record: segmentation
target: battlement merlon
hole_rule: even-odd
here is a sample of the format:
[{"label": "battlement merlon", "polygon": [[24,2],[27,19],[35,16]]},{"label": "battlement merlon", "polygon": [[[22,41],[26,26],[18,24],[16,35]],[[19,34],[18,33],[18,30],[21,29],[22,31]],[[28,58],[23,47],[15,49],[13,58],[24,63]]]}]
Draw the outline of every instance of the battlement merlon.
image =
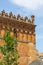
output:
[{"label": "battlement merlon", "polygon": [[31,16],[31,21],[30,18],[29,20],[27,16],[23,18],[25,19],[22,18],[24,17],[22,17],[18,14],[17,18],[16,16],[12,14],[12,12],[9,13],[9,16],[7,12],[6,14],[4,10],[0,13],[0,28],[3,27],[3,23],[5,27],[6,25],[6,28],[8,24],[10,27],[14,27],[21,30],[21,29],[25,31],[30,31],[35,32],[35,29],[36,25],[34,25],[34,15]]},{"label": "battlement merlon", "polygon": [[19,15],[21,14],[19,14],[16,16],[12,14],[14,13],[10,12],[9,14],[4,11],[6,10],[2,10],[0,14],[0,16],[1,16],[14,19],[25,22],[29,23],[34,24],[35,16],[33,14],[31,17],[31,21],[26,15],[24,18]]}]

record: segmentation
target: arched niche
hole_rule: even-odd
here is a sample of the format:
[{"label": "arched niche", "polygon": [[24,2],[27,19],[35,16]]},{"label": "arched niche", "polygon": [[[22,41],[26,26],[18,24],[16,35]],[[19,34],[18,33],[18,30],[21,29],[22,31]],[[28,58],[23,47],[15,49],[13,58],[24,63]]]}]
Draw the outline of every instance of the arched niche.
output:
[{"label": "arched niche", "polygon": [[26,41],[27,41],[27,34],[23,34],[23,40]]},{"label": "arched niche", "polygon": [[10,32],[10,36],[13,37],[14,37],[14,32]]},{"label": "arched niche", "polygon": [[1,31],[1,36],[3,37],[5,34],[5,30],[3,28]]},{"label": "arched niche", "polygon": [[18,37],[19,40],[23,40],[22,39],[23,34],[19,32],[17,37]]},{"label": "arched niche", "polygon": [[31,36],[32,35],[28,34],[28,41],[31,41]]}]

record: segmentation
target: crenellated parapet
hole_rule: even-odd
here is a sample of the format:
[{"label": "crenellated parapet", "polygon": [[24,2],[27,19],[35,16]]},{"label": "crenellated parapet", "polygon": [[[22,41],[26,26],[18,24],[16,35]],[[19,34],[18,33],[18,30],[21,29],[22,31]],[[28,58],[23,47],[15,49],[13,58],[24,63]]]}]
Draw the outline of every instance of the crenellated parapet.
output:
[{"label": "crenellated parapet", "polygon": [[[21,14],[16,15],[18,16],[12,14],[14,13],[10,12],[9,14],[4,11],[6,10],[3,10],[0,14],[0,30],[1,32],[0,33],[2,37],[4,35],[6,30],[8,30],[12,33],[10,34],[14,36],[15,35],[20,41],[21,43],[21,41],[29,43],[27,42],[30,41],[31,41],[35,43],[36,42],[35,37],[35,29],[36,25],[34,25],[34,15],[31,16],[31,19],[29,19],[26,15],[24,18],[19,15]],[[2,34],[3,34],[3,35],[2,36]]]},{"label": "crenellated parapet", "polygon": [[4,39],[3,41],[3,37],[5,34],[7,29],[8,30],[10,31],[10,35],[13,37],[16,37],[18,40],[18,47],[17,47],[19,55],[20,55],[20,58],[18,59],[19,65],[27,65],[31,62],[35,60],[37,57],[38,59],[38,51],[36,49],[36,38],[35,29],[36,25],[34,23],[35,17],[33,14],[29,19],[27,16],[23,17],[21,17],[19,13],[17,16],[11,12],[9,14],[5,12],[5,10],[3,10],[2,12],[1,10],[0,17],[0,45],[4,45],[5,43]]},{"label": "crenellated parapet", "polygon": [[2,10],[0,14],[0,16],[1,16],[14,19],[24,22],[32,24],[34,24],[34,15],[31,16],[31,19],[29,19],[26,15],[24,18],[19,15],[21,14],[16,15],[18,16],[12,14],[14,13],[10,12],[9,14],[4,11],[6,10]]}]

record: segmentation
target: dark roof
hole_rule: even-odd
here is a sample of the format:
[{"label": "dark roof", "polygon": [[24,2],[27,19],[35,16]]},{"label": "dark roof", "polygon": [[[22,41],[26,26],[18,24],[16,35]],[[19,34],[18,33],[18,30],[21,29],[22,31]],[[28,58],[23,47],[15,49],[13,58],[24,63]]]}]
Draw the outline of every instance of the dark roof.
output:
[{"label": "dark roof", "polygon": [[43,61],[40,59],[36,59],[36,60],[29,64],[30,65],[43,65]]}]

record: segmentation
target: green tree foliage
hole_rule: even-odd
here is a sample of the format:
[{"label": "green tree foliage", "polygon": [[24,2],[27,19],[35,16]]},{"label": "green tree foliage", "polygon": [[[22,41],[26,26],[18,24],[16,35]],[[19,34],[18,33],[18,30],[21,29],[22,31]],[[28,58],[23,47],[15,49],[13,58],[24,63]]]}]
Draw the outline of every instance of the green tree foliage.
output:
[{"label": "green tree foliage", "polygon": [[0,46],[0,51],[3,55],[2,58],[3,56],[3,61],[0,61],[0,65],[18,65],[18,62],[17,61],[19,57],[18,55],[17,44],[18,46],[17,42],[19,40],[17,40],[15,36],[15,38],[10,36],[10,32],[8,31],[7,31],[3,38],[3,40],[4,40],[6,44],[2,46]]}]

